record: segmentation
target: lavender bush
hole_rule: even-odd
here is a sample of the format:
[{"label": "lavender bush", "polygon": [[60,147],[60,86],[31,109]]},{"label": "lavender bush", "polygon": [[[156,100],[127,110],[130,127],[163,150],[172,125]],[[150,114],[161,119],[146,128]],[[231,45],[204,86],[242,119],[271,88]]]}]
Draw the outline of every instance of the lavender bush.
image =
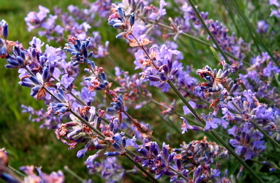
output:
[{"label": "lavender bush", "polygon": [[[23,113],[29,113],[32,121],[40,123],[42,128],[53,130],[59,140],[70,149],[83,146],[77,152],[77,157],[85,159],[85,164],[91,177],[100,176],[106,182],[122,182],[129,175],[135,175],[140,182],[239,182],[246,181],[253,182],[276,181],[280,175],[269,176],[274,171],[279,171],[279,158],[269,156],[270,152],[278,153],[280,145],[279,118],[280,111],[279,88],[280,58],[277,49],[269,49],[262,41],[262,35],[267,34],[271,26],[264,20],[259,20],[258,25],[252,25],[234,0],[225,3],[229,17],[233,12],[237,12],[249,30],[253,41],[247,41],[230,31],[228,27],[219,21],[211,19],[208,13],[193,4],[192,0],[186,1],[177,1],[125,0],[113,3],[109,0],[98,0],[94,2],[84,1],[84,8],[68,5],[68,12],[64,12],[56,6],[52,11],[40,5],[38,11],[30,12],[25,18],[28,31],[38,30],[38,36],[47,38],[48,42],[66,43],[64,48],[48,45],[35,36],[26,48],[18,41],[8,40],[8,33],[14,29],[8,30],[8,24],[4,19],[0,24],[0,56],[7,61],[6,69],[16,69],[19,74],[19,85],[30,88],[30,96],[38,100],[43,100],[46,107],[37,110],[30,106],[22,105]],[[26,166],[21,168],[25,176],[18,175],[9,169],[6,150],[2,149],[0,153],[0,174],[2,179],[8,182],[65,182],[62,171],[54,172],[48,175],[33,166]],[[112,29],[116,34],[106,35],[118,39],[114,45],[102,39],[102,33],[94,30],[103,25],[105,30]],[[270,0],[271,18],[278,20],[280,3],[276,1]],[[186,40],[203,47],[192,53],[182,51]],[[114,53],[114,49],[122,45],[130,45],[120,53]],[[133,55],[123,62],[117,54]],[[196,55],[199,60],[189,60],[188,54]],[[175,8],[177,12],[170,17],[167,13]],[[78,179],[83,182],[92,182],[92,180]],[[213,56],[205,59],[204,53]],[[34,173],[35,168],[39,174]]]}]

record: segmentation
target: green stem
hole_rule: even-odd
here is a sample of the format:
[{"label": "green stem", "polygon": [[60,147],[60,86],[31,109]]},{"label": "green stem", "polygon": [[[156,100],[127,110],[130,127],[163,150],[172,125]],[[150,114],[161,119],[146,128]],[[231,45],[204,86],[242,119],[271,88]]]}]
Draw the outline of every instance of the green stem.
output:
[{"label": "green stem", "polygon": [[[210,102],[207,101],[200,97],[199,97],[188,91],[184,88],[179,88],[181,89],[189,95],[197,99],[206,104],[210,105]],[[189,98],[191,98],[190,96]]]},{"label": "green stem", "polygon": [[[70,112],[76,117],[83,123],[87,125],[90,128],[97,134],[98,134],[103,141],[105,139],[105,137],[100,131],[96,129],[87,121],[79,115],[73,111],[71,110],[68,111]],[[125,157],[128,157],[130,161],[138,167],[140,167],[138,166],[142,167],[130,157],[128,155]],[[48,89],[44,87],[49,94],[57,100],[60,101],[57,97],[52,94]],[[143,168],[141,170],[149,177],[150,177],[148,172]],[[110,141],[106,141],[110,144],[112,143]],[[128,151],[127,148],[126,151]],[[155,181],[154,177],[152,180],[154,179]]]},{"label": "green stem", "polygon": [[74,177],[79,180],[79,181],[83,183],[84,182],[86,181],[83,179],[70,169],[69,168],[68,166],[64,166],[64,170],[65,170],[69,173]]},{"label": "green stem", "polygon": [[175,169],[171,167],[169,167],[169,168],[181,177],[188,182],[189,182],[189,179],[186,177],[181,173]]},{"label": "green stem", "polygon": [[[133,123],[134,124],[139,124],[139,122],[133,118],[131,118],[133,117],[129,115],[128,112],[124,111],[123,112]],[[152,136],[151,135],[152,140],[156,141],[158,144],[162,144],[156,137]]]},{"label": "green stem", "polygon": [[[219,49],[214,47],[209,43],[203,40],[197,38],[189,34],[185,33],[180,33],[180,35],[182,35],[195,41],[202,44],[207,46],[212,47],[216,50],[220,51]],[[170,30],[174,30],[173,28],[169,26],[159,22],[157,22],[150,20],[145,20],[148,22],[152,24],[158,25],[162,27],[166,28]],[[237,58],[231,54],[227,52],[224,52],[225,54],[235,60],[239,61],[240,59]]]},{"label": "green stem", "polygon": [[16,169],[9,165],[8,164],[8,168],[17,174],[22,177],[25,177],[25,175]]},{"label": "green stem", "polygon": [[[270,135],[265,132],[267,131],[265,131],[253,120],[248,121],[253,124],[255,127],[256,128],[267,138],[275,145],[279,148],[280,148],[280,144],[273,139]],[[241,113],[242,113],[242,111],[237,105],[235,102],[232,102],[232,103],[237,110]]]},{"label": "green stem", "polygon": [[226,54],[221,48],[217,42],[213,35],[210,31],[200,15],[199,11],[197,9],[192,1],[193,0],[188,0],[197,17],[200,21],[204,28],[211,38],[211,39],[214,43],[216,45],[217,49],[222,55],[227,63],[231,63],[230,62],[227,57]]},{"label": "green stem", "polygon": [[[239,157],[231,147],[219,136],[215,130],[211,130],[210,132],[226,149],[242,164],[256,179],[260,182],[264,182],[259,177],[250,167],[243,159]],[[168,83],[174,91],[178,96],[184,103],[198,120],[203,124],[205,125],[206,123],[197,113],[192,107],[186,100],[173,84],[172,82],[168,81]]]},{"label": "green stem", "polygon": [[213,131],[210,131],[213,136],[230,152],[246,169],[256,178],[259,182],[264,183],[263,181],[251,168],[243,159],[239,157],[231,147],[218,135],[215,130],[211,130]]},{"label": "green stem", "polygon": [[[271,167],[279,170],[279,169],[276,164],[272,162],[267,161],[265,161],[269,164],[267,165]],[[264,162],[263,161],[259,161],[254,159],[250,159],[250,161],[257,163],[261,165],[264,165]]]},{"label": "green stem", "polygon": [[277,66],[279,67],[279,65],[277,61],[274,57],[274,56],[268,48],[264,43],[263,40],[262,40],[254,27],[245,15],[241,10],[239,7],[238,2],[237,4],[236,0],[232,0],[228,1],[231,2],[232,6],[238,13],[242,18],[242,19],[249,30],[249,32],[254,41],[256,45],[260,44],[262,48],[266,51]]},{"label": "green stem", "polygon": [[[72,93],[72,91],[71,91],[68,93],[72,95],[71,96],[75,98],[78,102],[85,106],[86,106],[86,105],[82,100]],[[58,78],[53,77],[52,78],[58,82],[60,81],[57,79]],[[65,89],[67,88],[65,86],[61,84],[61,86]]]},{"label": "green stem", "polygon": [[204,126],[206,123],[197,113],[187,101],[182,95],[180,92],[171,81],[168,81],[168,83],[173,90],[177,95],[183,102],[188,108],[197,119],[198,119]]},{"label": "green stem", "polygon": [[279,148],[280,148],[280,144],[278,143],[272,138],[271,137],[270,135],[266,133],[267,132],[263,130],[257,123],[252,120],[248,122],[252,123],[266,138],[267,138],[275,145]]},{"label": "green stem", "polygon": [[[85,124],[97,134],[99,135],[99,139],[100,138],[103,140],[105,140],[106,137],[97,129],[93,127],[90,123],[75,112],[70,109],[69,108],[69,112],[73,114],[76,117],[83,123]],[[125,154],[126,157],[142,171],[150,178],[155,182],[159,182],[151,176],[149,172],[148,172],[136,162],[132,159],[129,155]],[[42,84],[42,86],[46,91],[48,93],[53,97],[56,101],[61,102],[59,98],[58,98]],[[34,75],[26,66],[25,68],[33,77]],[[109,141],[105,141],[109,144],[111,145],[113,144]],[[126,151],[132,153],[132,152],[127,149],[126,150]]]},{"label": "green stem", "polygon": [[[164,119],[162,115],[157,111],[156,110],[157,113],[165,123],[175,130],[178,134],[181,134],[182,133],[181,129],[170,120],[168,119]],[[191,140],[185,137],[187,136],[184,135],[181,137],[185,140],[183,141]],[[149,105],[148,107],[152,110],[152,109]],[[157,104],[159,103],[154,103]]]},{"label": "green stem", "polygon": [[136,162],[134,161],[132,157],[129,156],[131,155],[125,154],[123,155],[126,157],[132,162],[142,171],[154,182],[157,183],[159,183],[158,180],[157,180],[148,172],[140,165]]}]

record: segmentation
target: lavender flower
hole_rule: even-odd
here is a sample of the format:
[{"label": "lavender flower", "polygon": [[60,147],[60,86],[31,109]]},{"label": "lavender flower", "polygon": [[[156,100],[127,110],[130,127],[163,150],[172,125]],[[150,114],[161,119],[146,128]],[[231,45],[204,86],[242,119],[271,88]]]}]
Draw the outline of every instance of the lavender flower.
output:
[{"label": "lavender flower", "polygon": [[49,9],[46,8],[40,5],[39,6],[39,10],[41,10],[37,13],[38,12],[29,12],[26,18],[25,19],[26,22],[28,26],[28,31],[30,31],[41,26],[42,24],[46,19],[48,13],[50,12]]},{"label": "lavender flower", "polygon": [[121,7],[118,7],[116,12],[109,17],[108,22],[109,25],[115,28],[124,30],[124,32],[122,32],[116,36],[116,38],[127,37],[130,33],[131,35],[132,27],[134,25],[135,19],[135,14],[133,13],[131,13],[129,19],[127,19],[125,13]]},{"label": "lavender flower", "polygon": [[[84,0],[85,9],[70,5],[67,14],[58,8],[54,8],[54,14],[49,14],[49,9],[39,6],[39,12],[30,12],[25,19],[29,31],[39,28],[44,29],[38,32],[40,36],[46,36],[48,40],[63,41],[68,34],[68,42],[63,50],[46,45],[45,50],[40,39],[34,37],[30,43],[30,47],[25,49],[21,43],[8,41],[8,25],[3,19],[0,23],[0,58],[6,58],[7,63],[6,68],[18,69],[20,80],[19,84],[31,89],[30,95],[38,100],[44,100],[47,109],[34,110],[32,107],[22,106],[24,112],[29,113],[33,121],[45,121],[41,126],[54,130],[57,138],[71,149],[79,147],[76,156],[81,159],[89,155],[85,163],[90,173],[97,173],[108,182],[116,182],[121,180],[125,173],[135,172],[135,166],[132,171],[125,170],[117,160],[119,156],[127,156],[135,164],[143,167],[142,171],[151,178],[160,179],[165,176],[172,182],[229,182],[227,171],[223,174],[217,158],[229,158],[228,150],[214,142],[209,142],[205,136],[202,140],[193,139],[190,143],[183,142],[179,148],[173,148],[161,139],[154,138],[152,129],[153,125],[140,121],[130,114],[130,110],[140,108],[151,103],[159,105],[165,120],[169,117],[178,132],[177,116],[181,116],[177,106],[187,115],[191,111],[183,104],[187,104],[183,97],[190,98],[189,103],[199,114],[202,110],[205,114],[194,115],[202,122],[206,122],[204,127],[192,125],[182,116],[181,133],[188,135],[188,130],[199,131],[207,133],[221,126],[227,131],[230,138],[229,142],[237,155],[246,160],[252,159],[267,149],[263,134],[257,129],[261,128],[277,141],[280,136],[279,126],[279,96],[276,86],[280,70],[267,53],[251,58],[251,65],[248,69],[242,64],[244,56],[249,50],[249,46],[242,39],[238,39],[233,33],[229,36],[229,29],[220,22],[209,19],[207,11],[199,13],[222,50],[240,59],[240,62],[230,58],[230,63],[220,62],[224,69],[213,69],[207,65],[196,72],[205,82],[198,84],[196,78],[192,77],[193,71],[192,65],[184,66],[183,62],[184,56],[177,44],[166,39],[173,36],[175,41],[185,31],[198,37],[203,29],[202,23],[188,4],[180,0],[174,1],[181,6],[182,17],[169,18],[170,26],[173,30],[170,34],[161,23],[167,13],[168,4],[164,0],[158,1],[159,7],[152,5],[152,1],[134,0],[124,0],[117,5],[108,0],[97,0],[94,4]],[[94,30],[92,39],[89,35],[94,27],[102,25],[100,17],[106,17],[110,26],[121,31],[115,38],[124,38],[130,46],[130,50],[134,55],[135,70],[141,69],[140,73],[130,75],[125,71],[115,67],[116,77],[106,74],[104,70],[111,69],[97,66],[93,59],[108,56],[108,41],[103,46],[100,34]],[[34,173],[34,166],[20,168],[34,181],[51,182],[64,182],[63,172],[45,174],[37,167],[38,175]],[[0,151],[0,176],[17,183],[16,177],[6,171],[7,163],[6,154]],[[166,98],[152,96],[147,83],[161,89]],[[264,21],[259,21],[257,32],[266,33],[269,25]],[[167,93],[171,87],[183,102],[177,101],[172,93]],[[77,85],[77,77],[83,73],[82,82]],[[71,61],[67,63],[67,57],[64,52],[71,53]],[[229,74],[237,71],[241,73],[236,77]],[[270,1],[270,5],[278,6],[277,1]],[[164,45],[157,36],[164,36]],[[242,165],[238,176],[242,175],[244,167]],[[83,64],[84,69],[81,73],[78,67]],[[275,52],[275,60],[279,61],[279,55]],[[115,87],[115,80],[120,85]],[[272,15],[278,16],[273,10]],[[108,66],[105,62],[102,66]]]},{"label": "lavender flower", "polygon": [[40,181],[48,183],[52,183],[54,182],[59,183],[63,183],[64,181],[64,175],[62,171],[54,172],[53,172],[50,174],[49,175],[42,172],[41,169],[42,168],[36,168],[38,175],[34,172],[35,167],[33,166],[24,166],[20,168],[26,175],[27,173],[27,177],[24,178],[24,182],[28,182],[33,181],[37,182],[37,181],[41,182]]},{"label": "lavender flower", "polygon": [[182,59],[181,53],[177,50],[174,50],[169,48],[165,45],[159,47],[156,45],[154,45],[150,48],[149,53],[149,58],[143,50],[139,50],[139,51],[135,53],[136,60],[134,62],[136,66],[135,69],[141,68],[143,71],[141,74],[143,79],[148,80],[149,80],[151,85],[161,88],[164,92],[168,91],[170,87],[167,82],[170,81],[176,81],[180,74],[183,68],[182,64],[177,61],[177,59]]},{"label": "lavender flower", "polygon": [[[207,19],[209,13],[205,12],[200,12],[200,15],[204,21],[210,31],[219,45],[223,50],[223,51],[228,52],[235,56],[237,58],[241,59],[241,61],[237,61],[230,58],[229,59],[231,63],[231,69],[234,73],[235,72],[241,68],[243,64],[242,65],[242,60],[249,49],[249,44],[244,43],[243,39],[240,38],[238,39],[233,32],[231,36],[228,35],[228,28],[218,21],[215,21],[211,19]],[[181,10],[185,13],[184,17],[186,21],[192,20],[194,25],[198,29],[202,28],[202,24],[196,16],[191,6],[190,6],[186,3],[185,2]],[[210,39],[209,35],[207,39]]]},{"label": "lavender flower", "polygon": [[269,29],[269,24],[264,20],[260,20],[257,24],[257,32],[263,34],[267,33],[268,27]]},{"label": "lavender flower", "polygon": [[220,126],[221,126],[225,129],[227,129],[227,128],[229,124],[229,122],[225,120],[213,117],[213,114],[210,112],[209,114],[205,116],[206,115],[203,115],[204,119],[205,117],[206,125],[204,129],[206,132],[212,129],[215,129],[219,127]]},{"label": "lavender flower", "polygon": [[1,148],[0,151],[0,179],[1,179],[6,182],[16,183],[20,183],[23,181],[19,179],[10,169],[9,163],[9,159],[7,151],[6,152],[5,148]]},{"label": "lavender flower", "polygon": [[195,90],[200,93],[200,95],[211,101],[210,108],[214,107],[214,114],[215,116],[220,106],[223,102],[227,102],[229,96],[233,94],[237,89],[238,88],[238,84],[234,84],[234,81],[230,78],[228,76],[230,73],[229,69],[220,69],[217,71],[216,69],[212,70],[213,69],[208,66],[206,66],[202,69],[197,70],[197,74],[199,74],[201,78],[205,79],[206,81],[207,82],[203,82],[196,87]]},{"label": "lavender flower", "polygon": [[239,74],[240,79],[247,90],[252,90],[250,91],[256,92],[256,96],[258,97],[267,99],[272,101],[276,105],[274,106],[279,106],[279,95],[276,91],[276,88],[271,85],[272,79],[273,78],[274,78],[277,73],[280,73],[280,69],[273,62],[268,54],[264,52],[263,54],[252,58],[251,61],[251,66],[247,69],[247,73],[243,74]]},{"label": "lavender flower", "polygon": [[280,16],[280,4],[278,0],[270,0],[269,5],[273,5],[277,8],[275,9],[271,9],[271,13],[270,16],[276,16],[278,19]]},{"label": "lavender flower", "polygon": [[206,137],[204,137],[204,139],[200,141],[199,140],[195,140],[188,144],[183,144],[180,149],[176,150],[181,152],[179,153],[182,155],[182,159],[185,160],[192,159],[192,161],[185,161],[188,165],[188,167],[192,167],[198,165],[202,163],[206,165],[210,165],[210,164],[214,163],[214,159],[215,157],[226,158],[228,157],[228,151],[224,148],[217,145],[216,143],[208,142]]},{"label": "lavender flower", "polygon": [[117,161],[116,157],[108,157],[104,160],[100,162],[96,161],[95,161],[93,157],[89,157],[87,161],[86,160],[86,165],[89,170],[90,173],[99,173],[103,179],[104,178],[107,182],[112,183],[113,183],[122,179],[124,175],[125,171],[122,166],[119,165]]},{"label": "lavender flower", "polygon": [[1,37],[0,40],[0,58],[5,58],[7,55],[7,47],[5,42]]},{"label": "lavender flower", "polygon": [[159,6],[160,5],[159,9],[155,12],[152,12],[149,16],[149,18],[153,20],[157,20],[157,21],[161,19],[166,13],[166,9],[163,8],[168,4],[163,0],[160,0]]},{"label": "lavender flower", "polygon": [[4,36],[2,37],[6,40],[8,36],[8,32],[9,34],[8,29],[8,23],[4,20],[3,19],[0,23],[0,28],[1,26],[0,33],[0,37]]},{"label": "lavender flower", "polygon": [[[139,78],[138,79],[138,74],[135,74],[131,76],[128,75],[128,72],[121,71],[119,67],[115,67],[115,72],[117,77],[116,79],[121,87],[115,87],[114,92],[121,94],[123,94],[124,97],[123,97],[126,102],[127,105],[130,104],[130,106],[136,108],[134,109],[138,109],[149,102],[149,97],[150,99],[152,95],[147,88],[147,86],[145,82]],[[141,101],[141,102],[136,105],[135,106],[135,102],[140,100]],[[147,100],[141,100],[141,99],[145,98]]]},{"label": "lavender flower", "polygon": [[107,111],[114,112],[114,111],[118,112],[122,112],[124,107],[124,105],[123,98],[121,94],[120,94],[115,98],[112,100],[115,101],[110,103],[112,104],[109,104],[113,107],[107,108]]},{"label": "lavender flower", "polygon": [[[157,179],[165,175],[171,177],[175,176],[176,174],[172,171],[168,169],[168,165],[172,162],[176,153],[169,153],[169,145],[163,144],[162,150],[160,150],[160,148],[157,143],[153,142],[145,142],[147,143],[143,146],[139,146],[138,150],[137,150],[140,154],[140,156],[138,156],[134,159],[138,162],[141,162],[143,167],[148,167],[150,172],[154,174],[155,174],[155,178]],[[184,175],[187,176],[187,172],[185,171]]]},{"label": "lavender flower", "polygon": [[259,103],[253,92],[249,90],[243,92],[243,97],[239,96],[235,97],[225,106],[222,109],[224,116],[223,118],[228,121],[233,121],[238,124],[238,126],[234,125],[232,128],[228,129],[228,133],[236,139],[231,139],[230,142],[235,149],[236,153],[247,160],[252,158],[256,156],[260,153],[265,150],[264,141],[260,140],[263,138],[263,134],[257,130],[254,126],[250,121],[252,120],[258,124],[261,128],[267,131],[272,133],[276,131],[276,126],[277,112],[273,112],[271,108],[269,108],[264,104]]},{"label": "lavender flower", "polygon": [[188,130],[188,129],[196,131],[200,131],[203,129],[201,127],[197,126],[193,126],[189,124],[188,123],[186,119],[182,117],[180,118],[183,120],[183,124],[181,125],[182,133],[183,134],[189,131]]}]

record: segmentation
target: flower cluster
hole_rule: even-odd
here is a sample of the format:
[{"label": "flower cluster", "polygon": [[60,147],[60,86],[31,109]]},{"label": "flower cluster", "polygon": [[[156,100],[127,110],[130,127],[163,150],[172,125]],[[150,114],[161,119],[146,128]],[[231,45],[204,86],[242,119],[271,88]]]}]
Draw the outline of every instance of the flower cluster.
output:
[{"label": "flower cluster", "polygon": [[279,133],[279,129],[277,129],[278,117],[278,112],[273,110],[272,108],[268,108],[265,104],[260,103],[253,92],[249,90],[245,90],[242,94],[242,96],[238,96],[231,99],[222,109],[224,119],[230,122],[236,123],[229,130],[228,128],[228,133],[235,138],[230,140],[231,145],[235,148],[236,153],[246,159],[250,159],[256,156],[261,152],[265,150],[265,147],[263,139],[263,135],[255,126],[255,124],[259,126],[264,130],[270,133]]},{"label": "flower cluster", "polygon": [[270,17],[271,16],[277,16],[275,17],[280,18],[280,5],[279,1],[275,0],[270,0],[270,1],[269,5],[273,5],[277,8],[276,9],[272,8],[271,11]]},{"label": "flower cluster", "polygon": [[[241,163],[239,177],[246,168],[254,176],[258,178],[244,160],[257,159],[262,152],[272,150],[265,140],[270,140],[275,148],[280,146],[278,142],[280,138],[279,122],[280,104],[278,87],[279,83],[279,55],[276,51],[273,55],[264,51],[261,55],[251,57],[251,64],[247,68],[245,56],[249,49],[249,45],[229,31],[221,22],[208,19],[208,12],[194,13],[197,7],[179,0],[173,2],[180,6],[177,10],[181,17],[168,18],[170,25],[163,24],[171,4],[161,0],[154,5],[152,1],[136,0],[124,0],[119,3],[113,3],[109,0],[97,0],[92,3],[84,1],[85,8],[69,5],[67,13],[56,7],[53,16],[48,8],[39,5],[39,12],[30,12],[25,19],[29,31],[39,29],[39,35],[47,37],[48,41],[54,40],[58,42],[68,41],[63,49],[45,45],[38,37],[33,37],[29,47],[25,49],[22,43],[8,40],[9,31],[7,21],[0,21],[0,57],[6,60],[5,68],[19,71],[19,85],[30,88],[30,97],[44,101],[45,107],[37,110],[29,106],[22,105],[23,112],[30,115],[29,119],[35,122],[43,122],[40,127],[54,130],[56,138],[71,149],[78,148],[76,155],[79,158],[87,158],[85,164],[90,174],[99,175],[107,182],[117,182],[125,178],[127,174],[137,174],[140,169],[143,173],[141,180],[147,177],[154,182],[167,178],[172,182],[234,182],[234,174],[229,178],[227,168],[236,171],[230,167],[224,167],[225,162],[232,163],[234,157]],[[193,58],[183,52],[181,48],[186,42],[178,37],[184,36],[209,46],[208,42],[200,39],[200,33],[210,32],[217,43],[212,47],[217,48],[217,44],[221,47],[220,51],[228,56],[229,63],[221,55],[217,68],[210,67],[210,63],[194,72],[198,64],[187,64]],[[115,67],[115,74],[110,73],[110,64],[106,61],[111,59],[113,64],[119,61],[118,54],[114,54],[114,48],[109,50],[109,42],[102,43],[101,34],[97,31],[90,33],[93,27],[97,27],[106,25],[109,31],[118,31],[115,38],[123,38],[129,47],[127,51],[131,54],[129,63],[122,63]],[[60,171],[48,175],[33,166],[27,166],[20,169],[27,175],[23,181],[46,182],[64,182],[64,174]],[[20,182],[22,181],[9,170],[7,154],[4,149],[0,149],[0,177],[9,182]],[[264,35],[269,32],[269,25],[264,21],[258,21],[257,32]],[[275,163],[266,162],[273,170],[278,168]],[[125,71],[120,65],[135,69],[135,71]],[[120,161],[125,158],[134,166]],[[270,5],[280,5],[275,1],[270,1]],[[199,77],[205,81],[199,84]],[[196,50],[198,55],[204,50]],[[272,15],[278,16],[274,9]],[[163,133],[167,138],[162,139]],[[103,57],[102,64],[99,60]],[[168,124],[167,128],[162,124]],[[211,40],[209,35],[206,39]],[[38,174],[34,173],[35,168]]]},{"label": "flower cluster", "polygon": [[[208,12],[200,12],[200,15],[209,30],[217,42],[224,52],[231,53],[236,58],[242,60],[238,61],[235,59],[228,58],[231,63],[230,67],[233,72],[235,72],[240,69],[241,69],[242,65],[242,61],[244,59],[244,55],[249,51],[249,44],[245,43],[242,38],[237,38],[233,32],[230,36],[228,32],[228,28],[218,21],[214,21],[213,19],[208,19]],[[182,5],[181,11],[183,12],[184,16],[183,18],[177,18],[171,21],[172,25],[179,34],[185,33],[190,33],[198,35],[198,31],[202,29],[202,32],[204,32],[202,24],[196,15],[192,7],[188,3],[184,2]],[[196,31],[192,29],[192,26],[195,27]],[[222,61],[225,58],[220,57]],[[207,39],[211,39],[209,35]],[[177,38],[178,34],[175,34]]]},{"label": "flower cluster", "polygon": [[[199,140],[190,142],[189,144],[183,143],[180,148],[171,149],[169,145],[163,143],[162,148],[155,142],[147,141],[145,144],[138,147],[138,152],[141,154],[135,158],[137,162],[141,162],[143,167],[148,167],[150,172],[156,174],[156,179],[157,179],[165,175],[170,177],[170,182],[184,182],[187,180],[189,182],[195,182],[222,179],[227,179],[221,176],[219,169],[213,169],[209,166],[214,163],[214,158],[218,157],[221,158],[227,158],[228,154],[227,150],[217,145],[217,144],[208,142],[205,136],[204,140],[199,141]],[[182,179],[177,176],[175,172],[180,172],[179,176],[187,178],[185,179]],[[192,176],[189,175],[193,172]]]},{"label": "flower cluster", "polygon": [[[91,27],[90,24],[96,23],[95,27],[100,25],[95,22],[93,22],[96,11],[102,11],[102,6],[106,7],[104,11],[108,13],[108,10],[110,6],[109,2],[107,3],[96,2],[91,4],[85,3],[88,8],[81,12],[79,12],[77,8],[71,5],[67,8],[71,13],[63,13],[61,9],[57,8],[54,8],[55,15],[49,14],[50,10],[43,6],[39,6],[39,12],[30,12],[25,19],[29,31],[34,29],[43,28],[43,30],[38,32],[40,36],[46,36],[49,42],[51,40],[60,41],[64,41],[66,36],[68,36],[68,38],[75,37],[83,41],[87,39],[89,35],[90,35],[88,31]],[[101,44],[101,37],[98,32],[95,31],[91,34],[94,39],[90,39],[90,43],[88,43],[90,47],[94,49],[95,54],[94,57],[104,57],[108,55],[108,46],[109,42],[105,42],[105,46]],[[85,23],[80,24],[79,21],[87,19]],[[57,22],[61,21],[61,25]]]},{"label": "flower cluster", "polygon": [[[252,58],[251,61],[251,66],[247,69],[247,73],[243,74],[239,74],[240,79],[242,83],[246,89],[255,92],[258,97],[273,101],[274,104],[278,109],[280,105],[279,102],[279,95],[276,91],[276,87],[273,87],[271,83],[272,83],[275,76],[280,73],[280,69],[279,68],[276,64],[272,62],[271,57],[265,52],[262,53],[262,54]],[[276,55],[277,60],[279,63],[279,56]]]},{"label": "flower cluster", "polygon": [[216,113],[219,109],[220,105],[225,102],[227,102],[229,96],[233,95],[233,93],[237,90],[239,85],[234,83],[234,81],[229,77],[228,77],[230,73],[230,69],[225,69],[227,68],[216,70],[217,69],[212,70],[212,68],[208,66],[206,66],[202,69],[197,69],[197,74],[206,81],[199,84],[195,89],[199,94],[201,96],[210,102],[211,102],[209,108],[214,108],[215,112]]},{"label": "flower cluster", "polygon": [[64,181],[64,175],[62,171],[54,172],[48,175],[48,174],[42,172],[41,168],[36,168],[37,173],[38,171],[38,176],[34,171],[35,167],[33,166],[25,166],[20,168],[20,170],[24,172],[27,176],[24,178],[24,182],[38,182],[55,183],[53,182],[59,183],[63,183]]},{"label": "flower cluster", "polygon": [[20,183],[38,182],[53,183],[63,183],[64,181],[64,175],[62,171],[54,172],[50,174],[43,173],[40,167],[36,167],[36,171],[38,172],[38,176],[34,171],[35,167],[33,165],[31,166],[23,166],[19,169],[26,174],[26,175],[22,181],[18,176],[14,174],[14,172],[10,170],[8,166],[9,164],[8,154],[5,150],[4,148],[0,149],[0,178],[7,182]]}]

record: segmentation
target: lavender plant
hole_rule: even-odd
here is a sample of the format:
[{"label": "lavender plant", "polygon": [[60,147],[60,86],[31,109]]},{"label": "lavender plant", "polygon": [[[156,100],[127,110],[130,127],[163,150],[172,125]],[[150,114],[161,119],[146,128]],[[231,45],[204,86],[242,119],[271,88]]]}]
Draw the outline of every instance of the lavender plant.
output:
[{"label": "lavender plant", "polygon": [[[31,106],[22,105],[23,113],[29,113],[31,121],[42,123],[40,127],[54,130],[57,139],[70,149],[78,148],[76,156],[80,158],[86,158],[85,164],[91,176],[100,176],[106,182],[119,182],[136,173],[140,182],[220,182],[257,181],[261,182],[278,179],[277,175],[271,178],[264,175],[274,171],[279,171],[279,159],[269,155],[273,150],[276,154],[280,148],[279,113],[279,65],[280,59],[276,49],[273,55],[264,51],[260,55],[255,54],[253,46],[231,32],[223,23],[209,19],[208,12],[200,12],[198,7],[191,1],[173,1],[179,6],[177,15],[169,18],[168,11],[173,7],[171,2],[159,1],[124,0],[117,3],[101,0],[93,2],[84,1],[84,8],[69,5],[67,13],[56,7],[51,15],[48,8],[39,5],[39,12],[29,12],[25,20],[29,31],[38,29],[38,35],[46,37],[48,42],[54,40],[64,44],[64,48],[47,45],[35,36],[26,48],[18,41],[8,40],[8,24],[4,19],[0,24],[0,57],[7,60],[6,69],[18,69],[19,77],[19,85],[30,88],[30,97],[44,101],[45,107],[41,109],[35,109]],[[0,156],[0,177],[8,182],[27,182],[31,180],[47,182],[64,182],[64,177],[61,171],[48,175],[43,173],[40,168],[36,168],[38,175],[34,174],[34,166],[28,166],[20,168],[26,175],[22,178],[9,170],[6,153],[2,149]],[[205,66],[196,68],[196,60],[192,60],[181,49],[187,37],[190,41],[211,48],[215,64],[208,64],[210,58],[200,57]],[[109,41],[102,42],[101,32],[89,32],[100,26],[109,29],[116,29],[115,35],[106,35],[119,39],[118,44],[128,44],[127,49],[121,51],[131,55],[132,59],[121,62],[114,50],[118,45],[109,46]],[[258,21],[256,33],[263,34],[267,33],[269,25],[262,21]],[[108,64],[114,64],[115,73],[109,71]],[[170,127],[160,132],[163,123]],[[279,3],[275,1],[269,1],[278,8]],[[83,183],[92,181],[78,178]],[[125,65],[135,69],[124,70]],[[208,51],[203,49],[194,54]],[[270,15],[279,16],[274,11]]]}]

